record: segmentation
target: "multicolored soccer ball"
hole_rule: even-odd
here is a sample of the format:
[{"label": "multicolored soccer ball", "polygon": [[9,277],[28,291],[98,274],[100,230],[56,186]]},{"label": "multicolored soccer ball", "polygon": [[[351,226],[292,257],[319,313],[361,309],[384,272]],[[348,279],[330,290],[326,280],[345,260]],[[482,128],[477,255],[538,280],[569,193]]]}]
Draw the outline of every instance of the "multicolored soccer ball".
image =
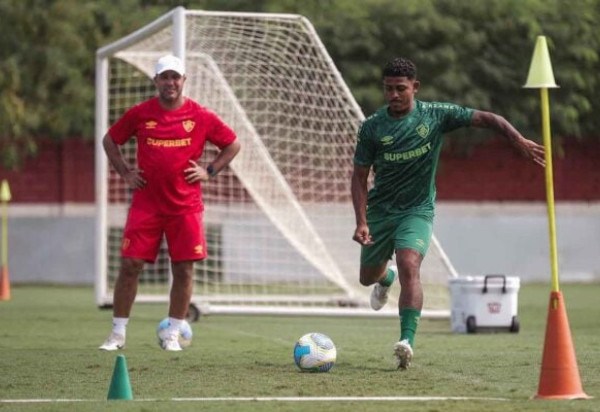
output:
[{"label": "multicolored soccer ball", "polygon": [[[185,320],[183,320],[180,329],[179,343],[182,348],[185,348],[191,345],[193,334],[192,329],[189,323]],[[161,348],[163,347],[162,336],[161,332],[167,329],[170,325],[169,318],[165,318],[158,324],[156,332],[157,333],[158,343]]]},{"label": "multicolored soccer ball", "polygon": [[336,348],[332,340],[324,334],[315,332],[306,334],[299,338],[294,347],[294,359],[295,363],[301,371],[308,372],[327,372],[335,365],[337,354]]}]

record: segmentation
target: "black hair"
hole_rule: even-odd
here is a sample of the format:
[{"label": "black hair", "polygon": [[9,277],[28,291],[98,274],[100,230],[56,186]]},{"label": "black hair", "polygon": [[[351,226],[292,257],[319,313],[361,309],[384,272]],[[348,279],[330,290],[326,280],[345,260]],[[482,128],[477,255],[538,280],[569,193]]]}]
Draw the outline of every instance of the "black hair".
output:
[{"label": "black hair", "polygon": [[390,61],[384,66],[383,73],[383,77],[406,77],[410,79],[417,79],[417,69],[415,64],[411,61],[405,58],[397,57]]}]

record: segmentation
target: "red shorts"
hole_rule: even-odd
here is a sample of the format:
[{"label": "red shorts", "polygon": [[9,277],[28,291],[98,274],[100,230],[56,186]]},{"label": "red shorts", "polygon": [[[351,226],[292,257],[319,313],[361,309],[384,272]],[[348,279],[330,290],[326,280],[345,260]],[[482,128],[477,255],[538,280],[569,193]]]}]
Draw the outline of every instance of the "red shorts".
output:
[{"label": "red shorts", "polygon": [[166,238],[170,257],[173,262],[195,260],[201,260],[207,257],[206,243],[203,226],[203,217],[202,212],[179,215],[161,215],[131,208],[124,231],[121,252],[122,257],[142,259],[148,262],[154,262],[157,257],[163,234]]}]

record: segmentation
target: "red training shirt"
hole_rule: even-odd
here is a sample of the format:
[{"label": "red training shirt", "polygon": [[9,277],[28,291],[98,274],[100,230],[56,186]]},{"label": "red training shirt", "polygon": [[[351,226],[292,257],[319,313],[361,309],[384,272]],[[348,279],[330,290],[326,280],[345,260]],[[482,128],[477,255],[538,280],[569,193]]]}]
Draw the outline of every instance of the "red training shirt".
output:
[{"label": "red training shirt", "polygon": [[135,135],[137,142],[137,158],[138,166],[142,171],[142,175],[147,182],[145,187],[134,191],[131,207],[138,208],[160,214],[173,215],[197,212],[203,210],[201,187],[198,183],[190,184],[185,181],[184,170],[192,166],[189,160],[197,161],[202,155],[207,140],[222,150],[236,139],[235,133],[214,113],[191,99],[186,98],[182,106],[174,110],[166,110],[160,104],[157,96],[130,108],[108,131],[115,144],[122,145]]}]

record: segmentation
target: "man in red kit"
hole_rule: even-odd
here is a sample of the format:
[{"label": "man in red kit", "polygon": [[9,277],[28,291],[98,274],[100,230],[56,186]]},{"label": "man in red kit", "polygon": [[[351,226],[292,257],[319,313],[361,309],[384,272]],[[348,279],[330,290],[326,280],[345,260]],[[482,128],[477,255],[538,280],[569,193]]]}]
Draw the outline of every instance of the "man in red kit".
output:
[{"label": "man in red kit", "polygon": [[[103,139],[103,147],[112,166],[133,190],[132,201],[123,235],[120,272],[115,285],[113,304],[113,327],[110,336],[99,348],[110,352],[125,347],[126,327],[137,291],[138,279],[145,262],[155,262],[163,234],[166,238],[171,260],[173,279],[170,295],[169,315],[169,327],[162,332],[163,350],[180,351],[179,329],[189,307],[193,289],[193,262],[207,257],[203,223],[203,208],[201,184],[214,177],[231,162],[240,150],[240,145],[234,132],[215,114],[182,94],[186,79],[183,61],[168,54],[156,62],[154,81],[158,95],[131,108],[111,127]],[[133,137],[137,140],[137,167],[129,166],[123,159],[119,147]],[[199,161],[207,141],[219,148],[219,152],[206,168],[200,166]]]}]

